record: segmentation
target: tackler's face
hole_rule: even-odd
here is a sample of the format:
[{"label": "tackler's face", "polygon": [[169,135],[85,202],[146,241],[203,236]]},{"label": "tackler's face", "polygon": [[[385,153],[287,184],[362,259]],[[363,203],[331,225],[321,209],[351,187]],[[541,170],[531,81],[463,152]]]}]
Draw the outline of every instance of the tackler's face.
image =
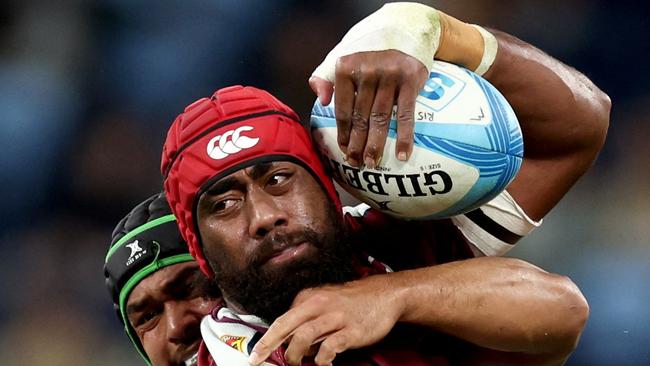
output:
[{"label": "tackler's face", "polygon": [[318,246],[306,232],[324,234],[332,232],[332,226],[329,199],[322,188],[309,172],[299,165],[289,162],[277,161],[254,165],[238,171],[223,178],[216,182],[203,193],[199,199],[197,217],[204,253],[210,262],[228,261],[228,267],[237,270],[242,270],[251,265],[263,267],[269,271],[285,266],[296,260],[317,255]]},{"label": "tackler's face", "polygon": [[165,267],[145,278],[133,289],[127,301],[127,316],[153,366],[196,365],[196,355],[201,341],[200,328],[200,321],[216,305],[219,300],[210,288],[210,283],[202,274],[196,262],[186,262]]}]

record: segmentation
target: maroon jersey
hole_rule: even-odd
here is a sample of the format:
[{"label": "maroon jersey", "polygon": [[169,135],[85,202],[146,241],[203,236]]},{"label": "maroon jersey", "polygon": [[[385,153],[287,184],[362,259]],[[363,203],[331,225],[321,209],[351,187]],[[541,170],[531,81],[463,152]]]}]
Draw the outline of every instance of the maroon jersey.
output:
[{"label": "maroon jersey", "polygon": [[407,221],[391,217],[373,209],[368,209],[364,204],[353,208],[345,208],[345,222],[353,239],[353,243],[358,246],[359,250],[383,262],[395,271],[418,268],[470,258],[474,256],[465,238],[450,219],[430,221]]},{"label": "maroon jersey", "polygon": [[[473,253],[464,237],[451,220],[425,221],[406,221],[393,218],[375,210],[356,207],[345,211],[345,222],[354,244],[358,246],[361,257],[370,259],[360,272],[360,277],[383,273],[424,267],[473,257]],[[377,366],[400,365],[407,366],[456,364],[455,360],[462,356],[458,351],[458,345],[464,342],[421,326],[398,323],[388,335],[380,342],[371,346],[356,350],[350,350],[338,355],[334,361],[334,365],[357,366],[373,365]],[[213,326],[225,323],[238,323],[248,327],[246,346],[237,350],[247,356],[266,329],[258,324],[250,324],[238,318],[219,317],[221,307],[216,307],[204,322]],[[220,360],[219,356],[213,358],[204,342],[199,349],[199,366],[217,366],[215,359]],[[284,357],[285,348],[281,347],[275,351],[266,362],[280,366],[288,365]],[[305,359],[302,365],[314,365],[309,360]],[[204,333],[202,323],[203,338],[216,336]],[[231,366],[222,361],[219,366]]]}]

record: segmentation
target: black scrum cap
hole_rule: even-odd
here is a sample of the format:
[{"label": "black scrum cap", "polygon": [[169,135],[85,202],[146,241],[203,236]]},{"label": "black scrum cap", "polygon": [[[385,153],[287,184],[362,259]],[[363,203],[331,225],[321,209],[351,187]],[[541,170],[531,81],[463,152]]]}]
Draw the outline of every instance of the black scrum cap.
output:
[{"label": "black scrum cap", "polygon": [[113,301],[113,306],[124,325],[127,334],[145,361],[150,365],[150,361],[129,321],[126,312],[126,304],[130,293],[139,282],[151,274],[164,267],[175,264],[194,260],[190,254],[187,246],[181,237],[177,225],[176,219],[172,213],[163,192],[149,198],[137,206],[118,223],[112,234],[111,244],[105,260],[104,273],[106,283]]}]

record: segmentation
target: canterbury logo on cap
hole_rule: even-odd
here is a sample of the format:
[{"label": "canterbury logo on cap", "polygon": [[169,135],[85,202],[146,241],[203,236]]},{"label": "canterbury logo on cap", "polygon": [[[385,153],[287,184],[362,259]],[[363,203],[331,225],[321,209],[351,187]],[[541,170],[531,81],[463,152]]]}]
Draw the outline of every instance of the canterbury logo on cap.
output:
[{"label": "canterbury logo on cap", "polygon": [[207,145],[207,154],[213,159],[218,160],[223,159],[242,150],[250,148],[254,146],[259,142],[259,138],[253,138],[246,136],[240,134],[243,132],[248,131],[252,131],[254,127],[248,126],[241,126],[237,128],[226,132],[221,135],[216,136],[209,141]]}]

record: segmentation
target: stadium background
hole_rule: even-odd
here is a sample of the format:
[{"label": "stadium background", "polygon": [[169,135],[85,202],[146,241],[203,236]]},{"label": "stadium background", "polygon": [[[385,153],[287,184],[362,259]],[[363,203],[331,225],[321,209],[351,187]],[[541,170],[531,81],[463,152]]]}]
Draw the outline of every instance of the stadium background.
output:
[{"label": "stadium background", "polygon": [[[0,189],[3,205],[0,220],[0,365],[142,365],[112,313],[101,270],[111,231],[116,221],[138,202],[160,188],[159,156],[167,126],[186,104],[226,84],[241,83],[267,88],[305,116],[314,100],[306,82],[311,70],[354,22],[380,6],[383,1],[289,1],[219,0],[150,1],[106,0],[95,1],[67,0],[55,2],[27,0],[5,2],[0,10]],[[568,275],[579,284],[591,304],[591,316],[579,347],[568,365],[650,365],[650,284],[650,119],[650,101],[648,65],[650,24],[644,6],[637,2],[593,0],[551,1],[448,1],[428,2],[460,18],[505,30],[524,39],[584,72],[612,97],[614,107],[608,141],[596,164],[546,220],[544,226],[520,244],[512,253],[552,271]]]}]

